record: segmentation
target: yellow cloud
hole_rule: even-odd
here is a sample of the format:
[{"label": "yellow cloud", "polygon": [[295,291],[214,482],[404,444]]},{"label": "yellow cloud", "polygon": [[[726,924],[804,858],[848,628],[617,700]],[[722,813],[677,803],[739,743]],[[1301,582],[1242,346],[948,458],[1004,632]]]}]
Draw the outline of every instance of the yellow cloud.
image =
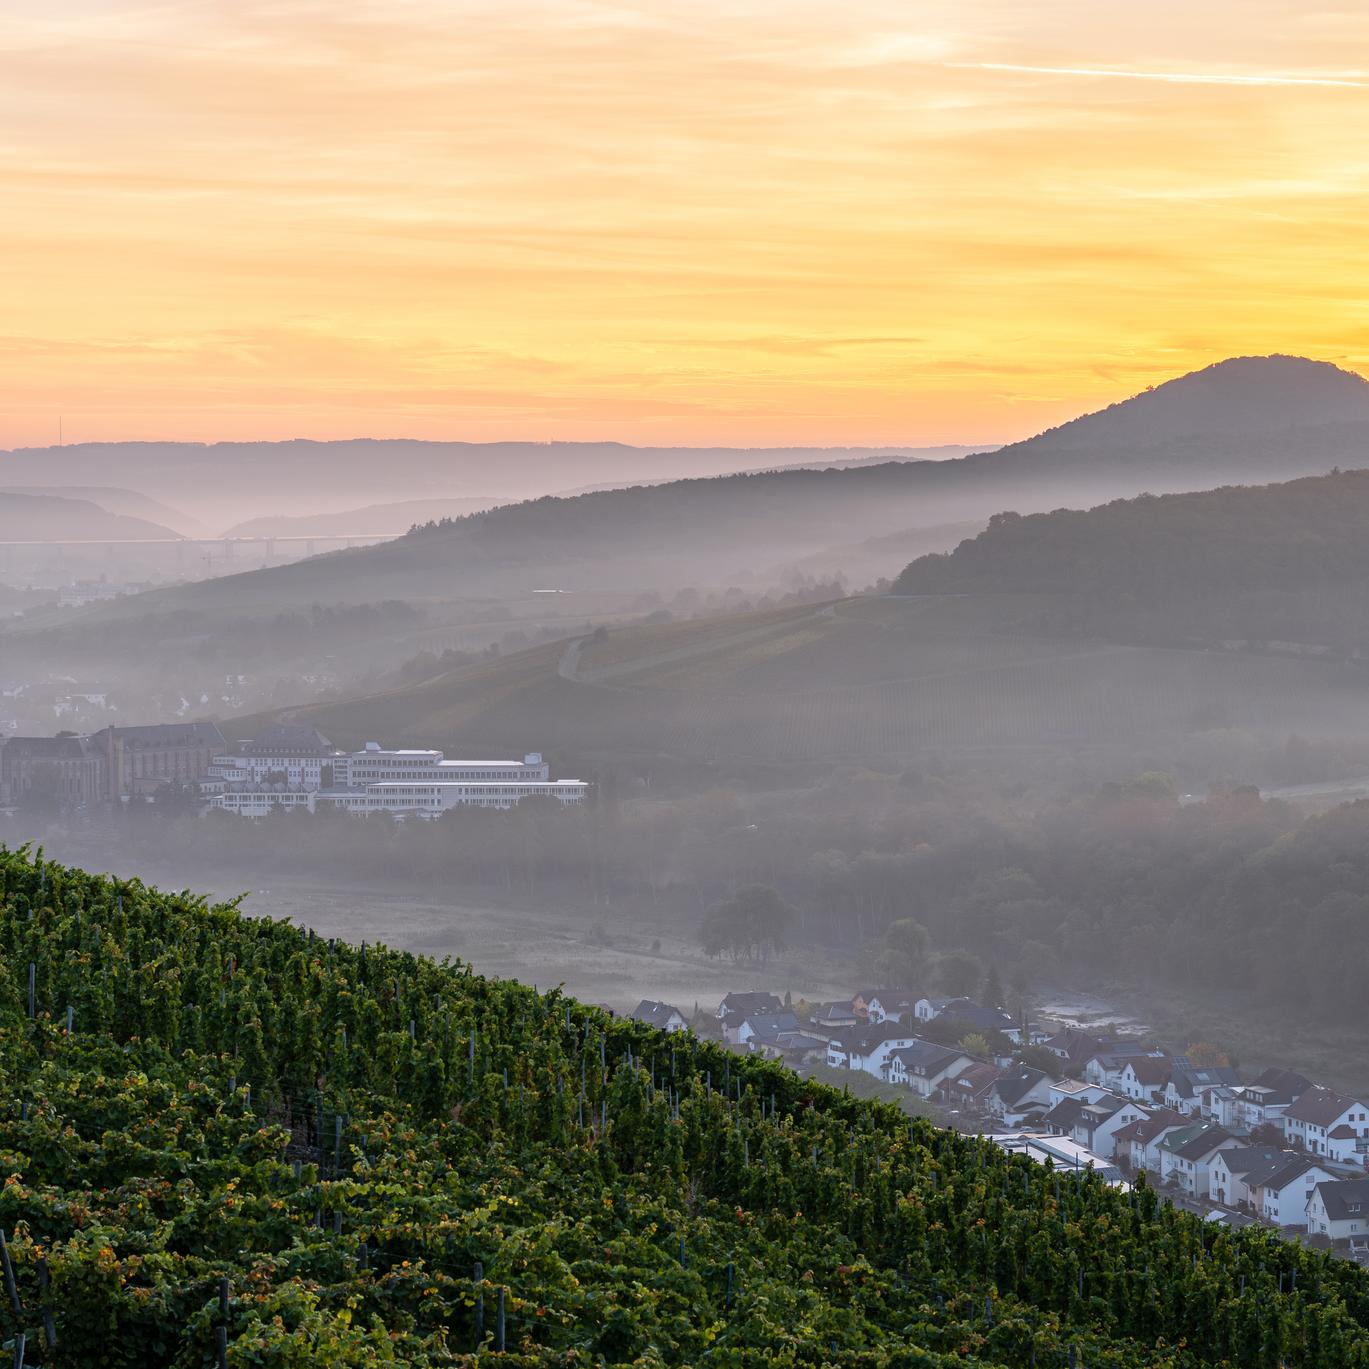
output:
[{"label": "yellow cloud", "polygon": [[6,273],[0,446],[49,439],[59,409],[80,437],[227,437],[377,433],[462,437],[618,437],[628,441],[870,443],[1008,439],[1223,354],[1278,350],[1350,358],[1363,348],[1369,172],[1362,136],[1365,75],[1343,64],[1369,37],[1369,12],[1276,0],[1156,1],[1143,9],[1049,0],[1026,13],[1015,0],[759,4],[733,0],[235,0],[234,5],[73,0],[61,6],[13,0],[0,20],[0,242]]}]

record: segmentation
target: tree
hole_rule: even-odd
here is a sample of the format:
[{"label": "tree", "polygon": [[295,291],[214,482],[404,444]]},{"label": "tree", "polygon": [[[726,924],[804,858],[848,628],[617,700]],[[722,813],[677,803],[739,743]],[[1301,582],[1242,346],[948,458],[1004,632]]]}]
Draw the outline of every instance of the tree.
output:
[{"label": "tree", "polygon": [[882,959],[885,975],[893,987],[906,988],[916,987],[919,976],[924,974],[930,946],[930,936],[925,926],[910,917],[893,921],[886,930],[884,952]]},{"label": "tree", "polygon": [[996,964],[991,965],[985,978],[982,993],[981,1000],[984,1006],[992,1008],[1002,1008],[1006,997]]},{"label": "tree", "polygon": [[979,957],[966,950],[956,949],[941,954],[935,959],[934,970],[938,982],[943,991],[949,995],[969,997],[978,989],[984,978],[984,966]]},{"label": "tree", "polygon": [[786,947],[786,935],[797,918],[797,912],[773,887],[755,884],[740,887],[731,899],[721,901],[708,910],[701,925],[700,940],[705,954],[712,956],[728,955],[732,960],[766,963],[772,953],[783,953]]},{"label": "tree", "polygon": [[1212,1043],[1203,1041],[1189,1043],[1184,1053],[1193,1067],[1201,1069],[1230,1067],[1232,1061],[1229,1053]]},{"label": "tree", "polygon": [[966,1035],[957,1042],[959,1048],[970,1055],[982,1058],[986,1058],[992,1054],[991,1046],[987,1036],[979,1032],[974,1032]]}]

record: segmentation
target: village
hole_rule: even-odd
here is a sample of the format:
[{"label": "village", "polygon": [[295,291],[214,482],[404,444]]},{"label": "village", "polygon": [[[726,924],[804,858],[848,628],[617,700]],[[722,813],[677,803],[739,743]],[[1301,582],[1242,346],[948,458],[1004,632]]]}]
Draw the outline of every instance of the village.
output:
[{"label": "village", "polygon": [[644,999],[631,1016],[668,1032],[690,1030],[718,1036],[734,1050],[782,1061],[802,1073],[857,1072],[910,1095],[907,1101],[956,1130],[988,1136],[1005,1150],[1021,1152],[1059,1168],[1092,1169],[1109,1183],[1125,1187],[1141,1176],[1175,1204],[1231,1228],[1259,1223],[1369,1265],[1369,1102],[1315,1083],[1294,1070],[1270,1068],[1248,1078],[1207,1047],[1178,1055],[1133,1036],[1017,1022],[1008,1012],[964,997],[931,998],[901,990],[864,989],[849,1000],[812,1005],[788,1002],[767,991],[729,993],[713,1012],[692,1021],[669,1004]]}]

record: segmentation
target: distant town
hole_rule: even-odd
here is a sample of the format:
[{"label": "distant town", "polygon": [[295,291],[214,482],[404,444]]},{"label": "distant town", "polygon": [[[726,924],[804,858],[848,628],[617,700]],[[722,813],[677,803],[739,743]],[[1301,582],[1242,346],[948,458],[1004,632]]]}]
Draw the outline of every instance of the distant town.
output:
[{"label": "distant town", "polygon": [[279,723],[230,747],[216,723],[203,721],[145,726],[110,726],[92,734],[66,732],[50,737],[0,737],[0,809],[45,804],[61,809],[89,808],[101,804],[176,799],[254,819],[289,810],[326,811],[434,818],[454,808],[510,809],[527,799],[552,800],[563,805],[583,804],[590,786],[579,779],[551,779],[549,763],[536,751],[517,759],[450,759],[437,749],[386,749],[374,741],[355,753],[336,749],[315,727]]},{"label": "distant town", "polygon": [[1315,1083],[1296,1071],[1270,1068],[1249,1077],[1227,1063],[1217,1049],[1199,1044],[1179,1055],[1133,1036],[1037,1026],[966,997],[932,998],[897,989],[862,989],[849,1000],[816,1004],[794,1003],[766,991],[729,993],[712,1012],[690,1017],[670,1004],[644,999],[631,1015],[666,1032],[690,1029],[718,1037],[739,1052],[780,1060],[800,1071],[851,1071],[908,1091],[945,1123],[963,1131],[989,1134],[1000,1147],[1067,1169],[1092,1169],[1108,1182],[1123,1187],[1142,1174],[1176,1203],[1230,1228],[1262,1223],[1369,1264],[1369,1102]]}]

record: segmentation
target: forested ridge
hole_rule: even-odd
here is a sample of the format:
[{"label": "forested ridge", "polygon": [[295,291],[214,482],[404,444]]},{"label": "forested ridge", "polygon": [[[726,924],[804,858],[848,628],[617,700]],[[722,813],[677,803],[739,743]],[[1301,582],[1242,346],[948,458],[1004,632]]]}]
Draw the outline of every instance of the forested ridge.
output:
[{"label": "forested ridge", "polygon": [[1022,515],[996,514],[985,531],[948,554],[927,555],[909,564],[894,582],[895,594],[960,593],[1050,596],[1050,602],[1037,609],[1039,626],[1161,641],[1281,641],[1356,650],[1369,649],[1369,470],[1350,470],[1273,485],[1225,487],[1205,492],[1121,499],[1092,509]]},{"label": "forested ridge", "polygon": [[1215,1231],[1141,1190],[1125,1194],[1039,1166],[688,1037],[668,1037],[561,997],[377,946],[329,943],[288,925],[54,865],[24,850],[0,854],[0,1034],[7,1101],[0,1109],[5,1334],[41,1365],[430,1365],[472,1363],[478,1352],[512,1365],[577,1364],[1145,1366],[1369,1365],[1369,1277],[1261,1230]]}]

